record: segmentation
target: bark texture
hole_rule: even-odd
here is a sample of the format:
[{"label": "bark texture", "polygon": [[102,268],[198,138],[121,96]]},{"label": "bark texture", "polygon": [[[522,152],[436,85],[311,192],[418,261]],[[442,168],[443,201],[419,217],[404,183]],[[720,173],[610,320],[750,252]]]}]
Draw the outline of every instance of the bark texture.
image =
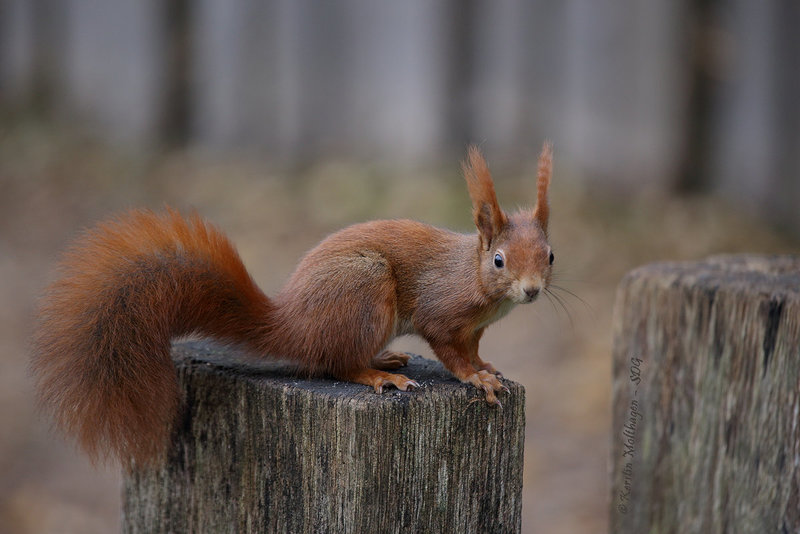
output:
[{"label": "bark texture", "polygon": [[459,383],[436,362],[415,356],[401,372],[420,383],[422,389],[407,393],[392,390],[378,396],[365,386],[320,379],[301,379],[283,364],[236,365],[232,351],[201,343],[176,344],[173,354],[185,400],[185,411],[175,433],[169,459],[159,469],[138,469],[124,478],[123,533],[200,532],[313,532],[317,533],[448,532],[520,532],[524,426],[524,388],[505,380],[511,392],[501,396],[502,410],[487,405],[475,388]]},{"label": "bark texture", "polygon": [[670,263],[649,265],[629,273],[619,288],[615,312],[613,370],[614,379],[610,527],[612,533],[777,533],[800,532],[800,262],[800,257],[724,256],[697,263]]}]

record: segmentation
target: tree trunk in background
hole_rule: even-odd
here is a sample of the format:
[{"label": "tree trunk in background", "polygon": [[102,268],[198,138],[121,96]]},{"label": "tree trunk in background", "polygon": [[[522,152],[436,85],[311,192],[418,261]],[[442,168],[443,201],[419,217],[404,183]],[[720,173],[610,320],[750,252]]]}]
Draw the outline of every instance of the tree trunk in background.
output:
[{"label": "tree trunk in background", "polygon": [[479,31],[480,20],[476,18],[478,4],[477,0],[451,0],[448,4],[447,30],[447,61],[445,65],[447,75],[443,89],[443,107],[448,138],[455,148],[478,142],[474,137],[475,108],[477,104],[473,97],[472,88],[476,78],[476,43],[475,36]]},{"label": "tree trunk in background", "polygon": [[203,343],[178,344],[173,351],[186,406],[167,464],[155,470],[141,469],[126,477],[124,490],[123,533],[197,532],[436,533],[501,533],[520,532],[524,428],[524,388],[507,380],[510,393],[501,395],[502,409],[487,405],[476,388],[458,382],[437,362],[414,357],[402,372],[423,386],[415,392],[386,391],[379,396],[365,386],[319,379],[300,379],[281,364],[259,362],[258,367],[235,364],[235,354]]},{"label": "tree trunk in background", "polygon": [[65,0],[58,3],[65,14],[59,22],[66,31],[62,56],[59,102],[72,120],[80,119],[87,122],[105,138],[120,143],[138,143],[157,147],[162,138],[161,131],[169,38],[165,32],[163,0],[105,0],[96,2],[88,0]]},{"label": "tree trunk in background", "polygon": [[165,0],[163,6],[166,41],[165,60],[165,75],[163,98],[163,109],[159,114],[162,122],[159,137],[169,146],[180,146],[186,144],[190,139],[191,93],[191,75],[192,59],[191,55],[192,33],[192,0]]},{"label": "tree trunk in background", "polygon": [[[800,20],[800,4],[794,0],[783,0],[778,3],[778,12],[774,55],[778,79],[772,112],[775,116],[780,134],[776,137],[775,155],[776,153],[775,179],[769,195],[766,212],[775,214],[774,220],[796,234],[800,234],[800,158],[800,105],[797,100],[800,95],[800,38],[798,27]],[[795,65],[795,68],[779,68],[783,65]]]},{"label": "tree trunk in background", "polygon": [[65,6],[57,0],[4,0],[0,9],[0,101],[23,108],[28,107],[37,113],[53,114],[58,94],[63,90],[63,51],[66,32],[64,26]]},{"label": "tree trunk in background", "polygon": [[410,167],[453,162],[470,142],[482,144],[498,168],[533,163],[544,138],[554,141],[565,177],[574,177],[602,190],[635,196],[648,191],[715,192],[800,234],[800,109],[798,71],[800,10],[794,1],[708,0],[624,2],[617,0],[449,2],[344,0],[334,3],[309,0],[139,0],[30,0],[6,0],[0,13],[0,105],[4,110],[31,103],[75,123],[89,123],[104,139],[156,148],[187,142],[213,148],[249,149],[272,160],[301,166],[328,158],[349,158]]},{"label": "tree trunk in background", "polygon": [[719,19],[720,0],[693,0],[687,3],[687,22],[681,35],[686,37],[687,60],[685,64],[687,82],[686,97],[686,107],[680,155],[675,185],[675,189],[680,193],[694,193],[708,191],[712,180],[710,156],[713,150],[714,120],[715,103],[719,94],[719,79],[722,60],[719,41],[722,35],[718,19]]},{"label": "tree trunk in background", "polygon": [[675,2],[621,2],[617,0],[585,0],[565,3],[564,35],[558,57],[564,64],[564,80],[558,115],[550,127],[561,131],[561,144],[556,140],[556,148],[568,164],[574,165],[583,179],[607,191],[611,189],[625,191],[667,190],[675,171],[675,154],[679,145],[683,118],[679,106],[684,96],[680,75],[684,61],[675,42],[680,30],[682,6]]},{"label": "tree trunk in background", "polygon": [[718,534],[733,532],[800,532],[800,305],[800,257],[727,256],[696,263],[670,263],[650,265],[627,274],[618,291],[614,324],[613,375],[612,489],[610,507],[611,533],[620,534],[655,532]]}]

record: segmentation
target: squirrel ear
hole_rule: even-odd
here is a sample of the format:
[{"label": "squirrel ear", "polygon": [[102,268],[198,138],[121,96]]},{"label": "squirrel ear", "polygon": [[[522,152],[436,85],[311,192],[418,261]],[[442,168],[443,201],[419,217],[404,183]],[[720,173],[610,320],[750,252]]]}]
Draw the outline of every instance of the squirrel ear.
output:
[{"label": "squirrel ear", "polygon": [[484,249],[488,250],[492,241],[507,223],[507,217],[498,204],[490,172],[480,150],[473,145],[468,148],[468,160],[462,163],[462,167],[473,206],[473,217],[481,239],[481,243]]},{"label": "squirrel ear", "polygon": [[544,232],[546,236],[547,234],[549,215],[548,188],[550,183],[552,172],[552,160],[553,148],[551,142],[546,141],[543,146],[542,151],[538,159],[537,180],[537,198],[535,207],[533,213],[533,218],[537,221]]}]

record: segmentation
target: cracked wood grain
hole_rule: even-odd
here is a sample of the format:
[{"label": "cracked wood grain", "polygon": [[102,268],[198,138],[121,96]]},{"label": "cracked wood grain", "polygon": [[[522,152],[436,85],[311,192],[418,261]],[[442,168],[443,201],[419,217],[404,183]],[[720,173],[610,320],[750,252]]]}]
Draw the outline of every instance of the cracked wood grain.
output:
[{"label": "cracked wood grain", "polygon": [[241,365],[230,351],[203,343],[176,344],[173,353],[185,399],[185,411],[177,428],[170,458],[158,469],[139,469],[125,477],[123,499],[123,531],[127,533],[191,532],[264,532],[375,533],[442,532],[475,533],[520,531],[524,425],[524,388],[510,381],[504,381],[511,393],[502,395],[503,409],[488,406],[475,388],[459,383],[436,362],[415,356],[402,372],[422,385],[422,389],[409,393],[390,390],[379,396],[365,386],[322,379],[300,379],[286,366],[274,363]]},{"label": "cracked wood grain", "polygon": [[764,532],[800,532],[800,257],[723,256],[701,262],[653,264],[635,270],[627,275],[618,289],[614,324],[613,377],[612,486],[610,508],[610,530],[614,533],[672,532],[693,533]]}]

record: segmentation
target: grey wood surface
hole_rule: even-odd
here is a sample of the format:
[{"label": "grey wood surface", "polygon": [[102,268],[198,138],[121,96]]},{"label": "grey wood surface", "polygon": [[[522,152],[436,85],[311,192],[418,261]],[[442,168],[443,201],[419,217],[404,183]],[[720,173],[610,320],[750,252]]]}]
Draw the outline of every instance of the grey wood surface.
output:
[{"label": "grey wood surface", "polygon": [[645,266],[628,274],[618,290],[614,328],[613,377],[612,487],[610,509],[612,533],[800,533],[800,257],[726,256],[693,263],[668,263]]},{"label": "grey wood surface", "polygon": [[203,343],[176,344],[173,353],[186,402],[167,463],[157,469],[139,469],[124,479],[123,532],[373,532],[520,532],[524,426],[524,388],[506,379],[510,394],[501,394],[502,410],[486,404],[475,388],[459,383],[436,362],[416,356],[402,372],[420,383],[422,389],[412,392],[389,391],[379,396],[364,386],[324,379],[300,379],[287,364],[271,363],[236,363],[236,353]]}]

